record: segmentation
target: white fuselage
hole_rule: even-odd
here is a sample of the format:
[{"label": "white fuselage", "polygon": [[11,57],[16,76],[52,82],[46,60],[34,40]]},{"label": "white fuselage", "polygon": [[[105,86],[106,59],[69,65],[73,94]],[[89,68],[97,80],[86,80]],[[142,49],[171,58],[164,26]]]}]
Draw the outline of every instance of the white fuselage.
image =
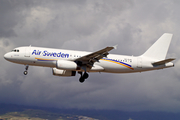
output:
[{"label": "white fuselage", "polygon": [[[6,53],[4,56],[5,59],[11,62],[17,63],[20,64],[38,66],[48,67],[55,68],[57,67],[56,64],[58,60],[73,61],[78,58],[82,57],[91,53],[92,52],[79,51],[69,50],[59,49],[55,49],[39,47],[34,47],[28,46],[26,47],[20,47],[16,48],[11,52]],[[170,62],[167,63],[163,65],[154,66],[152,63],[158,61],[158,60],[142,56],[135,57],[133,56],[118,55],[114,54],[109,54],[108,56],[101,59],[97,62],[95,62],[91,69],[87,69],[87,72],[101,72],[120,73],[124,73],[139,72],[152,70],[165,68],[174,66],[174,64]],[[74,71],[83,71],[83,69],[78,69]]]}]

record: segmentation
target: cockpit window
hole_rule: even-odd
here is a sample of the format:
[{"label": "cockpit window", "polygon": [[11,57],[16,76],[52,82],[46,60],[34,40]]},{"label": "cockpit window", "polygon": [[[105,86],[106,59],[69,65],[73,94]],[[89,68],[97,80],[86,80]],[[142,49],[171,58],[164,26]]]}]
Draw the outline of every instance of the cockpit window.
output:
[{"label": "cockpit window", "polygon": [[11,51],[13,52],[19,52],[19,50],[18,49],[14,49],[14,50]]}]

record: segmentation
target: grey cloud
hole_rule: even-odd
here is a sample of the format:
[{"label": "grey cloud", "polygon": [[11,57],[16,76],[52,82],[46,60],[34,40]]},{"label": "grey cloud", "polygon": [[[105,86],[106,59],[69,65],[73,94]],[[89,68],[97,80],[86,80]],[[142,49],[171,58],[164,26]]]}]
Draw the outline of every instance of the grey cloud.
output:
[{"label": "grey cloud", "polygon": [[14,28],[18,23],[19,22],[20,22],[22,18],[23,20],[24,15],[22,13],[23,9],[28,7],[28,2],[26,2],[22,0],[16,1],[18,0],[13,1],[9,0],[1,0],[0,9],[0,16],[1,14],[0,21],[1,21],[0,28],[0,37],[7,37],[16,36],[16,33],[14,32]]},{"label": "grey cloud", "polygon": [[[152,0],[151,1],[117,0],[105,1],[107,0],[97,1],[88,0],[84,1],[65,0],[57,1],[23,1],[25,0],[9,1],[5,0],[0,2],[0,31],[0,48],[1,52],[0,85],[0,102],[51,107],[68,108],[73,108],[114,109],[132,111],[150,110],[157,111],[168,111],[179,112],[180,101],[179,94],[179,70],[180,66],[179,61],[179,36],[178,31],[179,27],[179,8],[178,4],[169,0],[164,2]],[[140,55],[152,45],[164,32],[170,32],[174,34],[168,55],[170,57],[174,56],[178,59],[175,62],[175,68],[171,68],[163,70],[143,73],[128,74],[90,73],[90,77],[85,83],[81,84],[78,82],[79,74],[75,77],[58,77],[52,75],[51,68],[35,67],[30,66],[29,73],[26,77],[23,73],[25,66],[7,62],[3,59],[3,55],[15,47],[25,45],[44,46],[48,47],[70,49],[90,51],[94,51],[109,46],[119,44],[118,49],[110,52],[113,53],[131,55]]]}]

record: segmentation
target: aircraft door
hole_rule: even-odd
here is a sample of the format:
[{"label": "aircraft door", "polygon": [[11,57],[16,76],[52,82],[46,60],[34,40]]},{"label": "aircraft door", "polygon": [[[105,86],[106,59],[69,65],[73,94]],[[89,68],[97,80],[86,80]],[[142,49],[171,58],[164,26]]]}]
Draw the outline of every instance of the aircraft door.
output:
[{"label": "aircraft door", "polygon": [[137,66],[138,68],[142,68],[142,58],[137,58]]},{"label": "aircraft door", "polygon": [[26,47],[25,50],[25,57],[30,57],[30,53],[31,47],[29,46],[30,47]]}]

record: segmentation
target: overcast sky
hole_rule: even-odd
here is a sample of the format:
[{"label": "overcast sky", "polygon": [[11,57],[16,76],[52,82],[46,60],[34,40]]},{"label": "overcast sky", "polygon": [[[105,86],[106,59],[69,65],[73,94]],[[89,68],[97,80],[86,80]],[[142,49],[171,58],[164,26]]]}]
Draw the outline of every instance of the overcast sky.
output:
[{"label": "overcast sky", "polygon": [[[110,109],[130,111],[142,111],[144,110],[157,111],[180,112],[180,46],[180,21],[180,0],[90,0],[33,0],[29,1],[21,0],[0,0],[0,53],[1,57],[0,68],[0,103],[11,103],[25,105],[29,105],[49,107],[66,108],[93,109]],[[167,57],[175,57],[175,67],[162,70],[140,73],[125,74],[95,73],[90,73],[90,76],[83,84],[79,83],[79,74],[75,77],[61,77],[53,76],[51,68],[36,67],[30,66],[28,75],[24,77],[23,72],[26,66],[11,63],[3,59],[3,55],[16,47],[28,45],[45,47],[69,49],[75,50],[94,51],[110,46],[118,44],[118,49],[112,51],[109,53],[129,55],[140,55],[146,51],[163,33],[171,33],[174,35],[169,49]]]}]

